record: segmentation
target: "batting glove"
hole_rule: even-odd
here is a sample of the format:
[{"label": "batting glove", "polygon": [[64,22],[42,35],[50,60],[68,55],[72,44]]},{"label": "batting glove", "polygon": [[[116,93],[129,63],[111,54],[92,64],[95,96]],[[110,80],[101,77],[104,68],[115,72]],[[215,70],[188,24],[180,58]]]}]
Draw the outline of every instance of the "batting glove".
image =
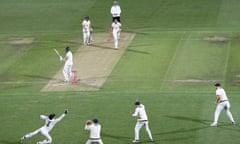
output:
[{"label": "batting glove", "polygon": [[64,60],[62,56],[60,56],[60,61],[63,61]]}]

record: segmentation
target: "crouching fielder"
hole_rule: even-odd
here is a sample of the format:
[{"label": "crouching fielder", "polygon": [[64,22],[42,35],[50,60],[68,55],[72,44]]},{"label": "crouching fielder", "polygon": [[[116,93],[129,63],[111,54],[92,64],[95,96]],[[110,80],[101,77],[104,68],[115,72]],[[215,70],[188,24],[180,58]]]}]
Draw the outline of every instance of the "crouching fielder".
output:
[{"label": "crouching fielder", "polygon": [[86,144],[90,144],[94,143],[103,144],[102,140],[100,136],[101,130],[101,126],[98,121],[98,119],[94,118],[96,119],[91,120],[87,120],[85,126],[85,130],[91,131],[90,132],[90,136],[87,142],[86,143]]},{"label": "crouching fielder", "polygon": [[40,115],[40,119],[44,120],[45,122],[44,126],[42,126],[42,127],[38,129],[33,132],[29,133],[25,135],[21,138],[21,143],[27,139],[28,139],[38,134],[40,134],[45,137],[45,140],[37,142],[37,144],[51,144],[52,142],[52,138],[49,134],[49,133],[57,123],[61,121],[66,115],[68,112],[68,110],[66,109],[63,114],[59,117],[55,119],[55,115],[54,113],[49,115],[50,116]]},{"label": "crouching fielder", "polygon": [[138,117],[137,124],[136,122],[135,129],[135,140],[134,138],[133,143],[137,143],[140,142],[139,136],[139,132],[143,125],[144,126],[145,126],[147,134],[148,134],[149,140],[149,141],[153,141],[152,135],[150,130],[149,127],[148,122],[148,118],[145,110],[145,106],[138,101],[135,102],[135,108],[136,106],[135,112],[132,113],[133,118],[134,117]]},{"label": "crouching fielder", "polygon": [[114,40],[114,45],[117,50],[118,47],[118,41],[120,37],[121,26],[121,22],[120,24],[116,18],[112,24],[112,32]]}]

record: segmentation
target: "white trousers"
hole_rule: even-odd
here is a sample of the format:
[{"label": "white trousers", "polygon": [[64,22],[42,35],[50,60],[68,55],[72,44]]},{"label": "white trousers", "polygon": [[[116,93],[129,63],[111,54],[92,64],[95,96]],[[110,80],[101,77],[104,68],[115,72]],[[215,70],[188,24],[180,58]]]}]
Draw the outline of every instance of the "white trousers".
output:
[{"label": "white trousers", "polygon": [[113,33],[114,43],[115,48],[118,48],[118,42],[120,34],[120,32],[118,31],[114,31],[113,29]]},{"label": "white trousers", "polygon": [[139,140],[139,134],[140,130],[144,125],[145,127],[145,129],[147,133],[150,140],[152,140],[152,136],[151,132],[149,128],[148,121],[144,121],[140,122],[138,121],[135,126],[135,140]]},{"label": "white trousers", "polygon": [[90,42],[90,31],[84,31],[83,34],[83,43],[84,45],[88,45]]},{"label": "white trousers", "polygon": [[63,70],[63,76],[64,74],[65,81],[70,81],[72,74],[72,65],[66,65],[65,63]]},{"label": "white trousers", "polygon": [[229,101],[223,101],[225,102],[218,103],[215,111],[214,118],[214,123],[218,123],[218,120],[221,112],[224,108],[226,111],[226,113],[228,117],[231,122],[235,122],[233,118],[232,113],[230,111],[230,105]]},{"label": "white trousers", "polygon": [[35,131],[25,135],[26,138],[28,139],[38,134],[40,134],[45,137],[45,140],[37,142],[37,144],[51,144],[52,143],[52,139],[48,132],[49,131],[42,130],[41,128],[36,130]]},{"label": "white trousers", "polygon": [[87,144],[91,144],[94,143],[103,144],[102,140],[100,139],[95,140],[91,139],[87,139],[89,140],[85,143]]}]

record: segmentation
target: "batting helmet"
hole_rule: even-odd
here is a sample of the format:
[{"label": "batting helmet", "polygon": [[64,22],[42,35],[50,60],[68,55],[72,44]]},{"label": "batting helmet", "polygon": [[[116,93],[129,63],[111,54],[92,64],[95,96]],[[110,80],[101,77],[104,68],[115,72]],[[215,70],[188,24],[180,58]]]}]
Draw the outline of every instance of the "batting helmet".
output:
[{"label": "batting helmet", "polygon": [[68,45],[66,48],[65,46],[65,50],[67,53],[70,49],[70,47]]}]

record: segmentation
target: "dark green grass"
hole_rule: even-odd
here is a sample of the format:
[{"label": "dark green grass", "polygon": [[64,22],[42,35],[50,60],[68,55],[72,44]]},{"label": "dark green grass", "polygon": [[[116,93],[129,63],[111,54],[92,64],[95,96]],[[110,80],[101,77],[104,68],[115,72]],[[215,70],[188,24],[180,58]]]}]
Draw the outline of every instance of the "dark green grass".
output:
[{"label": "dark green grass", "polygon": [[1,33],[27,33],[36,32],[50,33],[57,32],[67,32],[82,28],[81,27],[81,22],[85,13],[96,1],[94,0],[89,1],[85,1],[67,0],[69,1],[61,0],[53,0],[49,1],[45,0],[40,1],[26,0],[23,1],[13,0],[8,1],[2,0],[0,8],[0,16],[2,20],[1,25]]},{"label": "dark green grass", "polygon": [[[81,44],[80,37],[76,35],[60,34],[40,34],[36,35],[31,35],[13,36],[5,35],[6,37],[0,38],[3,43],[4,47],[2,47],[3,51],[2,52],[3,59],[1,62],[0,78],[1,82],[0,89],[2,89],[2,92],[12,90],[10,89],[23,91],[30,90],[37,91],[50,80],[53,75],[59,70],[59,68],[63,66],[63,63],[59,62],[58,57],[53,50],[55,48],[62,54],[60,55],[65,55],[65,49],[64,51],[65,46],[70,46],[73,52],[75,52]],[[11,41],[18,40],[24,38],[33,38],[33,42],[29,44],[11,44]]]},{"label": "dark green grass", "polygon": [[[150,125],[156,144],[191,144],[216,143],[220,144],[231,143],[239,143],[239,127],[230,125],[224,111],[220,118],[220,127],[214,128],[209,126],[213,119],[215,94],[213,85],[215,81],[220,81],[229,94],[233,115],[238,124],[240,120],[238,116],[239,75],[240,71],[239,58],[239,29],[240,23],[238,19],[239,15],[239,1],[235,0],[201,0],[157,0],[141,0],[119,1],[123,11],[122,18],[123,30],[137,33],[134,40],[125,53],[100,91],[96,92],[61,92],[41,93],[40,90],[62,66],[52,49],[56,48],[63,54],[63,48],[67,45],[71,46],[74,52],[81,46],[81,20],[86,14],[91,17],[95,32],[106,32],[111,22],[109,11],[113,0],[101,1],[64,0],[38,1],[26,0],[24,1],[11,0],[1,1],[0,10],[0,47],[1,51],[0,72],[0,121],[1,125],[0,138],[0,144],[17,144],[21,136],[40,127],[43,123],[39,118],[40,114],[48,114],[54,112],[58,115],[62,113],[64,108],[69,108],[70,114],[51,131],[55,144],[71,144],[84,143],[88,137],[88,133],[83,130],[85,120],[98,117],[103,127],[102,136],[104,143],[126,144],[131,143],[134,135],[134,127],[136,120],[129,115],[135,109],[133,104],[136,99],[141,100],[146,106],[149,117]],[[12,45],[8,42],[14,39],[27,37],[34,38],[33,43],[22,45]],[[202,39],[210,36],[220,36],[228,38],[228,42],[210,42]],[[142,143],[147,143],[147,136],[142,128],[141,135]],[[176,80],[188,80],[191,79],[204,81],[191,83],[184,81],[180,82]],[[42,137],[38,136],[28,141],[28,143],[35,143]]]},{"label": "dark green grass", "polygon": [[[51,134],[54,138],[54,143],[61,143],[65,142],[74,143],[84,143],[88,137],[88,133],[83,130],[85,120],[90,119],[94,117],[98,117],[103,126],[103,131],[102,135],[105,143],[115,143],[119,144],[124,143],[131,143],[133,135],[133,130],[135,123],[135,119],[130,117],[130,113],[134,108],[133,103],[136,98],[141,99],[145,104],[149,113],[150,125],[156,143],[201,143],[210,142],[225,143],[230,141],[234,143],[240,139],[237,136],[239,132],[239,127],[230,125],[227,120],[225,115],[223,114],[220,120],[220,127],[216,128],[208,127],[212,120],[212,115],[214,111],[214,107],[210,97],[213,97],[211,93],[156,93],[145,92],[139,93],[127,93],[123,94],[119,93],[100,93],[63,93],[55,93],[50,95],[44,94],[22,94],[22,96],[14,97],[15,104],[12,101],[12,95],[1,96],[1,100],[3,100],[7,103],[11,103],[11,105],[1,105],[1,113],[4,115],[1,117],[2,129],[1,134],[5,137],[1,139],[1,143],[16,143],[22,135],[41,126],[42,122],[39,118],[39,114],[47,114],[55,111],[59,116],[66,106],[70,109],[69,115],[60,123],[56,127]],[[143,141],[148,140],[143,129],[141,134]],[[41,137],[35,137],[28,142],[33,143]],[[235,116],[237,115],[237,108],[233,107],[232,111]],[[12,113],[5,113],[6,110]],[[232,98],[236,99],[238,97],[234,96]],[[218,138],[220,137],[224,137],[224,139]],[[237,104],[235,101],[233,105]],[[11,125],[9,121],[11,118]],[[234,95],[234,93],[229,94]]]},{"label": "dark green grass", "polygon": [[[235,54],[237,54],[239,50],[236,46],[239,42],[238,41],[237,33],[227,32],[163,32],[156,34],[140,35],[136,37],[135,41],[125,54],[112,75],[110,79],[104,88],[109,90],[112,89],[128,91],[158,91],[162,90],[185,91],[201,89],[201,90],[206,91],[212,90],[211,87],[214,82],[220,82],[227,85],[231,85],[231,89],[237,90],[238,82],[239,76],[238,78],[239,69]],[[207,37],[211,37],[213,36],[225,37],[229,40],[225,42],[214,42],[203,40]],[[200,82],[192,83],[187,80],[200,80]],[[232,79],[228,80],[228,75],[231,75]],[[233,69],[228,69],[229,66]]]}]

